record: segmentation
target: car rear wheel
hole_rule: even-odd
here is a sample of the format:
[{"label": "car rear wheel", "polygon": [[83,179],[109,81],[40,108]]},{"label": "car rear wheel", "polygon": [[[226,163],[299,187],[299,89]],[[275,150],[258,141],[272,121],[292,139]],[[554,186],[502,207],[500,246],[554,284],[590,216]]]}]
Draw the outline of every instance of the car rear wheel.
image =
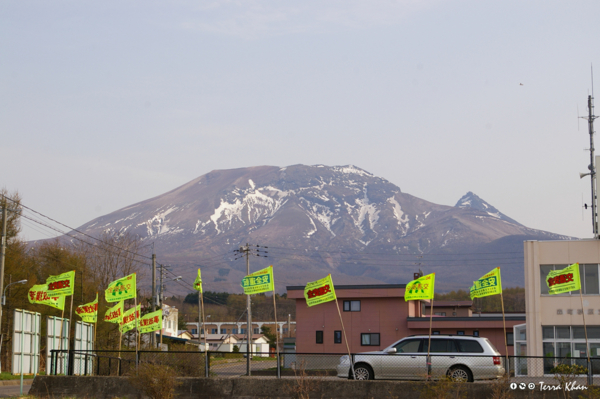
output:
[{"label": "car rear wheel", "polygon": [[449,378],[453,381],[458,382],[473,382],[473,378],[472,374],[469,369],[463,366],[455,366],[450,369],[447,374]]},{"label": "car rear wheel", "polygon": [[[353,379],[358,380],[370,380],[374,379],[374,374],[370,366],[363,364],[359,364],[354,366],[355,378]],[[350,374],[353,373],[350,369]],[[351,378],[352,380],[352,376],[350,375],[350,380]]]}]

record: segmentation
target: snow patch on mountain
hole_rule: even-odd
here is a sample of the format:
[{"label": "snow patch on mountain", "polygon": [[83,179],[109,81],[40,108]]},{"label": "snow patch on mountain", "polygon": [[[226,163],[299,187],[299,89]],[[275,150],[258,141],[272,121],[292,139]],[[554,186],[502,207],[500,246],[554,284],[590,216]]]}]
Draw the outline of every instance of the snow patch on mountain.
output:
[{"label": "snow patch on mountain", "polygon": [[166,207],[163,206],[157,209],[157,213],[150,219],[139,224],[136,226],[145,226],[148,236],[149,237],[169,233],[174,234],[183,231],[182,229],[176,227],[170,228],[167,220],[167,216],[178,209],[180,208],[176,206],[170,206],[165,210],[160,210]]},{"label": "snow patch on mountain", "polygon": [[397,221],[403,236],[407,236],[406,235],[410,227],[409,218],[402,210],[400,205],[393,196],[387,199],[387,200],[392,206],[394,216]]},{"label": "snow patch on mountain", "polygon": [[366,176],[373,177],[374,175],[353,165],[349,165],[345,166],[335,166],[330,168],[335,172],[339,172],[347,174],[357,174],[361,176]]},{"label": "snow patch on mountain", "polygon": [[310,238],[313,234],[317,232],[317,228],[312,218],[309,217],[310,222],[313,228],[305,236],[305,238]]},{"label": "snow patch on mountain", "polygon": [[214,224],[218,235],[230,228],[238,221],[244,224],[254,224],[265,218],[269,219],[287,202],[286,198],[288,193],[269,186],[265,191],[274,192],[276,196],[272,197],[261,192],[260,189],[254,189],[255,185],[253,181],[249,179],[249,183],[254,186],[252,190],[244,190],[237,188],[231,192],[238,198],[231,202],[221,198],[219,206],[209,218]]}]

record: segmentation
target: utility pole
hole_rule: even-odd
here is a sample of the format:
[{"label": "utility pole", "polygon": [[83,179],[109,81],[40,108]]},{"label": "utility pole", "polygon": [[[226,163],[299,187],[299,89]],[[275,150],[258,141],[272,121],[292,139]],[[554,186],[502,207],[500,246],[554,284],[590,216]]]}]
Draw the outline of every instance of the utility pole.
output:
[{"label": "utility pole", "polygon": [[[0,294],[4,294],[4,285],[3,283],[4,279],[5,259],[7,240],[7,214],[6,201],[2,210],[2,233],[1,242],[0,265]],[[0,372],[1,370],[1,352],[3,339],[1,321],[2,323],[2,304],[0,301]]]},{"label": "utility pole", "polygon": [[[250,295],[247,295],[247,329],[246,333],[247,337],[247,346],[246,350],[247,360],[247,375],[251,377],[251,355],[252,335],[253,329],[252,329],[251,306],[251,300]],[[239,252],[243,254],[246,258],[247,275],[250,275],[249,262],[250,248],[247,242],[245,247],[240,247]]]},{"label": "utility pole", "polygon": [[288,314],[288,324],[287,322],[288,328],[288,337],[291,337],[291,314]]},{"label": "utility pole", "polygon": [[[152,297],[151,302],[152,302],[151,306],[152,312],[156,312],[156,260],[156,256],[154,253],[154,249],[153,247],[152,260]],[[152,348],[156,348],[155,342],[156,340],[155,338],[155,334],[151,334],[151,346]]]},{"label": "utility pole", "polygon": [[[160,284],[159,303],[160,309],[162,309],[163,299],[163,281],[164,269],[164,265],[160,264]],[[163,325],[161,325],[160,334],[160,345],[161,349],[159,350],[162,350],[163,332],[164,318],[164,313],[163,316]]]},{"label": "utility pole", "polygon": [[[236,260],[242,257],[246,258],[247,275],[250,275],[249,258],[252,255],[260,257],[267,257],[266,253],[268,252],[260,249],[261,247],[265,249],[269,247],[262,247],[258,245],[251,247],[249,243],[246,243],[246,245],[241,247],[237,250],[232,251],[236,254]],[[247,296],[247,329],[246,333],[247,337],[247,346],[246,350],[247,364],[247,375],[251,376],[251,358],[252,352],[251,347],[253,330],[252,326],[251,307],[251,301],[249,293]]]}]

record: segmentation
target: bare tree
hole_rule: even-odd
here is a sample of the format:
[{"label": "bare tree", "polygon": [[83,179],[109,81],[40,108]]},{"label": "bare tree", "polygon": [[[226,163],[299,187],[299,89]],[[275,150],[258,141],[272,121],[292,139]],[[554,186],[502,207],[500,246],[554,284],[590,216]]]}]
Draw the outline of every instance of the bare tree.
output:
[{"label": "bare tree", "polygon": [[90,239],[85,239],[87,243],[79,242],[74,245],[84,254],[87,260],[88,269],[86,272],[86,278],[94,279],[95,285],[104,290],[110,282],[127,275],[134,273],[138,274],[138,280],[142,278],[147,268],[145,264],[150,262],[140,255],[141,241],[138,236],[127,233],[105,232],[98,237],[98,241],[89,243]]}]

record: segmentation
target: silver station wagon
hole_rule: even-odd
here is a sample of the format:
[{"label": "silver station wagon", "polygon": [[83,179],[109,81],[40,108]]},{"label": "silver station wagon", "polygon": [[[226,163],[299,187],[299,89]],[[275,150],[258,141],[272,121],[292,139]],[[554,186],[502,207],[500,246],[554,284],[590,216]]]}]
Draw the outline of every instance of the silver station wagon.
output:
[{"label": "silver station wagon", "polygon": [[[487,338],[466,336],[435,335],[431,337],[431,375],[434,380],[446,376],[456,381],[471,382],[475,380],[497,379],[503,376],[505,372],[502,356]],[[357,380],[381,379],[399,379],[414,380],[427,379],[428,371],[427,358],[429,335],[422,335],[403,338],[381,351],[365,352],[354,355],[354,372]],[[352,378],[349,356],[341,356],[336,375],[341,378]]]}]

